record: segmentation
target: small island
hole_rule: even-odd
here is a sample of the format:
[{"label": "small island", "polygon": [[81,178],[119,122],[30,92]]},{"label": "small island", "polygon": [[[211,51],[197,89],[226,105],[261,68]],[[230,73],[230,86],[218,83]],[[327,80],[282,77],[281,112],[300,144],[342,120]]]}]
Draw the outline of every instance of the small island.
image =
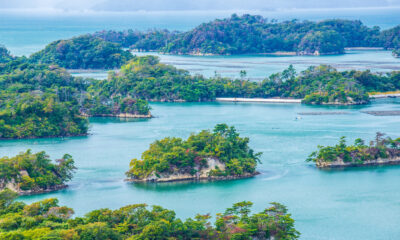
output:
[{"label": "small island", "polygon": [[318,151],[313,152],[306,161],[315,162],[318,168],[337,168],[352,167],[376,165],[389,165],[400,164],[400,138],[392,139],[389,137],[383,138],[384,134],[378,132],[375,137],[375,141],[371,141],[368,146],[361,138],[356,139],[353,145],[346,145],[346,141],[345,137],[342,137],[337,145],[324,147],[325,146],[318,146]]},{"label": "small island", "polygon": [[0,190],[8,189],[21,195],[28,195],[54,191],[66,188],[67,187],[66,183],[71,180],[76,169],[73,158],[66,153],[61,159],[57,159],[53,164],[48,155],[44,151],[33,154],[30,149],[24,153],[21,153],[12,158],[6,157],[0,158]]},{"label": "small island", "polygon": [[186,140],[168,137],[161,140],[158,140],[151,144],[149,149],[142,154],[142,160],[133,159],[130,164],[130,170],[126,173],[128,181],[137,182],[164,182],[188,180],[223,180],[245,178],[252,177],[259,174],[256,170],[257,163],[260,163],[259,158],[262,153],[256,153],[248,145],[249,139],[240,137],[235,128],[224,124],[217,124],[213,131],[204,130],[197,134],[193,134]]}]

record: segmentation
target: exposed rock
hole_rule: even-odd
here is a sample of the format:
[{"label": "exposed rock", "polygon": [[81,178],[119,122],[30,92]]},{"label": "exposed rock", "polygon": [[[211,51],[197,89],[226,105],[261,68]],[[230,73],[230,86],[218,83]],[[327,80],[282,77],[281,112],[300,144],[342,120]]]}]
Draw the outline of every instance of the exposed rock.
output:
[{"label": "exposed rock", "polygon": [[152,118],[152,115],[150,113],[146,115],[144,114],[136,114],[124,113],[120,113],[118,114],[98,114],[94,115],[82,114],[82,116],[87,117],[110,117],[127,118]]},{"label": "exposed rock", "polygon": [[344,162],[343,159],[338,158],[336,161],[331,162],[321,161],[317,161],[315,165],[319,168],[339,168],[352,167],[363,166],[384,165],[395,165],[400,164],[400,157],[395,157],[393,158],[388,158],[384,159],[380,158],[371,160],[367,160],[360,163],[354,162]]},{"label": "exposed rock", "polygon": [[259,174],[258,172],[250,173],[245,173],[241,175],[221,176],[216,176],[210,175],[210,171],[220,169],[218,170],[225,171],[225,164],[216,158],[207,158],[207,167],[200,168],[197,166],[195,167],[196,173],[194,174],[180,172],[180,169],[174,169],[173,173],[166,173],[158,174],[154,172],[147,177],[142,179],[127,179],[127,181],[134,182],[167,182],[191,180],[191,181],[208,180],[231,180],[236,179],[247,178],[252,177]]}]

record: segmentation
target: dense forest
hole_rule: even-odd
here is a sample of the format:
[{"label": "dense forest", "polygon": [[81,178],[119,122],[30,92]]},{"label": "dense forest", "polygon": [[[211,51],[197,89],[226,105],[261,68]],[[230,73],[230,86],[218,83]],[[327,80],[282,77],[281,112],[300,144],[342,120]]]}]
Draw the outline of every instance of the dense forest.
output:
[{"label": "dense forest", "polygon": [[55,64],[68,69],[114,69],[120,67],[132,58],[132,54],[128,51],[122,49],[120,44],[106,41],[90,35],[82,35],[84,36],[75,37],[68,40],[59,40],[51,43],[42,50],[34,54],[30,57],[29,61],[33,63],[51,64]]},{"label": "dense forest", "polygon": [[149,149],[144,152],[141,160],[133,159],[130,164],[130,169],[127,173],[127,176],[133,179],[145,179],[152,175],[160,176],[162,174],[189,174],[194,175],[204,168],[208,168],[208,159],[211,158],[217,160],[223,164],[225,169],[216,168],[211,170],[208,177],[219,176],[242,176],[246,174],[254,174],[261,153],[256,153],[248,146],[249,138],[241,138],[234,127],[230,127],[225,124],[217,124],[212,132],[208,130],[204,130],[197,134],[192,134],[186,141],[180,138],[170,137],[158,140],[151,144]]},{"label": "dense forest", "polygon": [[375,141],[371,141],[367,145],[365,141],[359,138],[355,140],[353,145],[347,145],[345,136],[341,138],[338,144],[334,146],[318,146],[318,151],[313,152],[306,161],[312,161],[316,163],[318,167],[328,167],[332,165],[338,166],[372,164],[379,159],[394,159],[400,157],[400,138],[392,139],[389,137],[383,138],[384,134],[378,132],[375,137]]},{"label": "dense forest", "polygon": [[155,51],[173,54],[249,54],[270,53],[283,51],[306,55],[331,54],[343,53],[345,47],[383,47],[387,49],[396,49],[400,48],[399,32],[400,26],[387,30],[381,31],[379,27],[367,27],[360,21],[335,19],[316,22],[295,20],[279,22],[275,20],[269,20],[261,16],[247,14],[240,16],[234,14],[229,18],[216,20],[202,24],[187,32],[171,32],[167,30],[155,30],[144,32],[130,30],[124,31],[103,31],[92,34],[107,41],[123,44],[121,46],[143,51]]},{"label": "dense forest", "polygon": [[280,73],[273,74],[259,82],[250,81],[243,76],[239,79],[230,79],[217,76],[206,78],[200,75],[190,75],[188,71],[181,70],[169,65],[161,64],[159,58],[154,56],[134,57],[117,72],[111,71],[107,80],[85,79],[71,76],[64,68],[54,65],[32,63],[25,57],[15,58],[11,57],[5,48],[3,61],[0,65],[0,138],[20,138],[85,135],[88,130],[87,116],[95,116],[150,117],[150,107],[147,101],[186,101],[190,102],[205,101],[213,101],[218,97],[224,97],[301,98],[305,104],[363,104],[369,102],[368,92],[374,92],[395,91],[400,89],[400,72],[392,72],[384,74],[367,71],[339,71],[329,66],[312,66],[298,74],[292,66]]},{"label": "dense forest", "polygon": [[52,163],[48,155],[44,152],[40,152],[33,154],[30,149],[24,153],[21,153],[12,158],[6,157],[0,158],[0,190],[7,188],[9,188],[20,194],[28,193],[29,194],[42,192],[52,190],[54,190],[65,187],[65,183],[72,179],[75,168],[73,159],[70,155],[66,154],[60,159],[56,160],[56,163]]},{"label": "dense forest", "polygon": [[64,68],[52,65],[31,63],[25,58],[19,58],[0,64],[0,138],[22,138],[45,137],[86,135],[88,130],[88,123],[87,116],[117,116],[121,114],[140,115],[149,115],[150,108],[147,101],[133,98],[128,95],[114,94],[95,87],[99,82],[95,80],[72,77]]},{"label": "dense forest", "polygon": [[292,66],[280,73],[274,74],[260,82],[250,81],[244,78],[238,79],[232,79],[217,77],[208,78],[198,75],[192,76],[186,71],[178,69],[172,66],[160,63],[158,58],[154,56],[147,56],[143,57],[136,57],[129,63],[123,66],[118,74],[112,73],[107,81],[99,82],[98,88],[117,93],[151,101],[213,101],[217,97],[259,97],[304,98],[304,103],[311,104],[361,104],[370,102],[367,92],[378,91],[392,91],[400,89],[400,72],[393,72],[385,74],[376,74],[369,71],[346,71],[340,72],[329,66],[313,66],[298,74]]},{"label": "dense forest", "polygon": [[7,48],[1,45],[0,46],[0,64],[3,63],[7,62],[12,60],[13,58]]},{"label": "dense forest", "polygon": [[53,198],[40,201],[29,205],[14,200],[18,196],[9,190],[0,191],[0,239],[54,239],[73,240],[106,239],[110,240],[137,239],[179,239],[183,240],[196,239],[213,239],[217,240],[240,239],[259,239],[294,240],[299,238],[299,233],[294,226],[294,221],[284,205],[277,203],[271,203],[271,206],[258,213],[251,213],[252,203],[247,201],[236,203],[230,208],[215,217],[215,224],[211,223],[212,217],[208,214],[198,214],[193,218],[189,218],[184,221],[176,217],[175,212],[158,206],[149,207],[145,204],[136,204],[125,206],[116,210],[104,209],[94,210],[81,217],[72,218],[74,211],[70,208],[58,205],[58,200]]}]

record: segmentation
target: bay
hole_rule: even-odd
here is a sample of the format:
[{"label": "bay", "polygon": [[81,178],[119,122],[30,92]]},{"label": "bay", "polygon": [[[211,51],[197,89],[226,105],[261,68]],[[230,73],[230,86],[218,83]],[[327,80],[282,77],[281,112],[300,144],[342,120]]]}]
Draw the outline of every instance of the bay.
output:
[{"label": "bay", "polygon": [[[11,156],[30,147],[34,152],[44,150],[53,158],[59,158],[65,153],[71,154],[75,159],[78,170],[68,189],[53,193],[19,198],[28,203],[51,197],[59,198],[61,204],[74,208],[78,216],[96,208],[108,208],[115,209],[128,204],[141,203],[154,204],[176,210],[177,216],[183,218],[192,217],[197,213],[209,213],[214,214],[223,210],[235,202],[246,200],[255,202],[255,210],[261,210],[271,202],[276,201],[286,204],[296,221],[296,227],[302,234],[302,239],[399,239],[400,233],[397,224],[400,220],[400,166],[380,167],[371,167],[338,171],[320,171],[304,160],[319,145],[335,144],[341,136],[347,136],[350,142],[359,137],[369,140],[373,138],[376,131],[384,132],[393,137],[399,137],[400,127],[400,117],[378,117],[359,112],[370,110],[400,110],[400,103],[398,99],[378,100],[367,106],[332,107],[307,106],[299,104],[209,103],[151,103],[155,118],[148,120],[120,120],[112,118],[91,118],[91,134],[86,137],[17,140],[0,141],[0,156]],[[153,140],[169,136],[187,138],[189,134],[204,129],[211,129],[216,123],[225,123],[235,126],[242,136],[248,136],[254,149],[263,153],[258,169],[262,175],[249,179],[219,182],[195,183],[135,184],[124,183],[124,173],[129,169],[129,161],[133,158],[139,158]],[[322,111],[341,111],[349,114],[302,116],[298,121],[296,118],[300,112],[320,112]]]}]

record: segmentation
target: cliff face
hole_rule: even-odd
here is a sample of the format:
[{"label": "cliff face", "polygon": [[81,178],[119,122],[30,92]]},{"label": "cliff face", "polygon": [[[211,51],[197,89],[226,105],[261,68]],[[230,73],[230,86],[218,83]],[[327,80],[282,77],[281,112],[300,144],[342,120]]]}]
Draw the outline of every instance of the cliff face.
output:
[{"label": "cliff face", "polygon": [[339,168],[350,167],[363,166],[384,165],[395,165],[400,164],[400,157],[396,157],[392,158],[386,158],[384,159],[380,158],[371,160],[363,161],[362,163],[352,162],[344,162],[343,159],[338,158],[337,160],[332,162],[318,161],[316,162],[316,166],[319,168]]},{"label": "cliff face", "polygon": [[[53,186],[43,189],[45,188],[38,188],[26,190],[21,189],[21,184],[15,181],[17,180],[14,179],[9,180],[11,181],[0,180],[0,191],[5,190],[3,189],[7,188],[19,194],[20,195],[30,195],[55,191],[66,188],[67,186],[68,185],[62,184]],[[25,176],[29,176],[29,175],[26,170],[21,170],[19,173],[21,177]]]},{"label": "cliff face", "polygon": [[210,176],[210,171],[220,169],[218,170],[225,171],[225,164],[220,161],[216,158],[207,158],[207,167],[200,168],[199,166],[196,166],[195,169],[197,171],[194,175],[186,172],[182,172],[178,169],[174,169],[172,173],[158,173],[152,172],[148,177],[141,179],[129,179],[126,181],[137,182],[171,182],[175,181],[196,180],[194,181],[201,180],[222,180],[235,179],[246,178],[254,176],[258,174],[257,172],[253,173],[246,173],[242,175],[228,176]]}]

